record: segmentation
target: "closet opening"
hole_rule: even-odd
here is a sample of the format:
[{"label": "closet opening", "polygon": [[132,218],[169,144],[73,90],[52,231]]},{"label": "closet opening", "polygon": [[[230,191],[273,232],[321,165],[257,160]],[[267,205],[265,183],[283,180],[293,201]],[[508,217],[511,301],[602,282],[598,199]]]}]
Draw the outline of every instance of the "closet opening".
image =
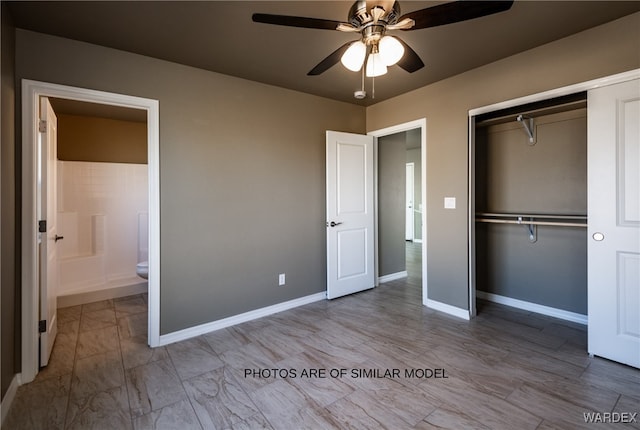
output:
[{"label": "closet opening", "polygon": [[494,302],[587,325],[587,93],[580,92],[564,96],[480,114],[470,117],[470,127],[475,136],[470,147],[470,275],[471,281],[470,310],[482,314],[482,308],[476,306],[476,299]]}]

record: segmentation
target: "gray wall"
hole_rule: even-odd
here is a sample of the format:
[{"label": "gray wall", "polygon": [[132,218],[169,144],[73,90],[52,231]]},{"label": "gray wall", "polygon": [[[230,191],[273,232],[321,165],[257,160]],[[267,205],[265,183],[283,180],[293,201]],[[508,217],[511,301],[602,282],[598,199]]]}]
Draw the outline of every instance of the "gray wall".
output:
[{"label": "gray wall", "polygon": [[[17,77],[158,99],[160,105],[161,335],[322,291],[326,288],[325,213],[325,133],[327,129],[360,133],[365,132],[365,108],[102,47],[18,29],[17,34]],[[278,273],[286,273],[287,286],[278,287]]]},{"label": "gray wall", "polygon": [[585,108],[568,112],[542,116],[535,118],[537,141],[534,145],[528,145],[528,138],[521,124],[516,121],[484,128],[477,127],[476,157],[477,173],[476,194],[476,211],[481,212],[499,212],[544,214],[587,215],[587,168],[586,147],[587,113]]},{"label": "gray wall", "polygon": [[526,227],[515,225],[499,225],[478,223],[476,230],[476,245],[477,289],[499,295],[581,314],[587,315],[587,240],[586,229],[539,226],[537,232],[537,243],[529,243]]},{"label": "gray wall", "polygon": [[378,139],[378,209],[379,224],[378,253],[379,275],[382,276],[401,272],[406,270],[405,245],[405,195],[406,185],[405,181],[406,171],[406,133],[402,132]]},{"label": "gray wall", "polygon": [[16,185],[15,117],[14,37],[15,33],[5,2],[0,4],[1,10],[1,68],[0,111],[0,228],[0,305],[1,330],[0,337],[1,352],[0,363],[0,393],[3,398],[14,376],[18,371],[20,352],[17,341],[19,334],[16,323],[19,316],[19,297],[17,293],[17,276],[16,265],[20,263],[16,257],[19,253],[16,247],[16,233],[19,229],[19,219],[16,215]]},{"label": "gray wall", "polygon": [[[427,250],[428,294],[430,299],[468,310],[468,110],[475,108],[609,75],[640,67],[640,12],[612,22],[507,58],[371,106],[367,108],[367,131],[376,130],[421,118],[427,118]],[[457,210],[446,210],[442,207],[444,196],[457,196]]]},{"label": "gray wall", "polygon": [[[542,116],[535,118],[537,137],[535,145],[530,146],[522,126],[516,121],[488,127],[478,127],[476,133],[476,208],[478,212],[529,214],[587,215],[587,127],[586,108],[574,111]],[[536,242],[530,243],[526,226],[476,223],[477,289],[500,295],[582,314],[587,314],[587,231],[583,228],[538,226]]]}]

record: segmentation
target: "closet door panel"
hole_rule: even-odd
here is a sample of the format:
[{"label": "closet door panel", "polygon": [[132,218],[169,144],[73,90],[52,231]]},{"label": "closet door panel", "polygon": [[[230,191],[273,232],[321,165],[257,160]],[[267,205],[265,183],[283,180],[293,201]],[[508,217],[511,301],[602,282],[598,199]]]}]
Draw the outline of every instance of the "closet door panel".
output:
[{"label": "closet door panel", "polygon": [[640,368],[640,153],[640,79],[588,91],[588,166],[589,188],[588,271],[589,353],[600,356]]}]

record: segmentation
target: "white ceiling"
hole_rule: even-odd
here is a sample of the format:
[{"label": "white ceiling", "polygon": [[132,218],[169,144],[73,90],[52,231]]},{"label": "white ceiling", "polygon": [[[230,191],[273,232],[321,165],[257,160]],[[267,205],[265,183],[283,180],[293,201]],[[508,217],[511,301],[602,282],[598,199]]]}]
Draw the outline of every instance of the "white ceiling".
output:
[{"label": "white ceiling", "polygon": [[[17,27],[83,41],[163,59],[221,73],[361,105],[369,105],[514,54],[607,22],[640,10],[640,1],[517,1],[509,11],[469,21],[438,27],[405,32],[397,30],[391,34],[398,35],[418,53],[427,66],[411,75],[396,66],[375,81],[375,99],[356,100],[352,93],[360,87],[361,74],[348,71],[338,64],[320,76],[306,76],[307,72],[338,47],[357,36],[336,31],[286,27],[255,23],[251,19],[253,12],[290,15],[345,21],[352,2],[344,1],[133,1],[9,2],[11,14]],[[441,3],[430,1],[401,1],[402,14]],[[369,95],[371,82],[369,78],[366,84]]]}]

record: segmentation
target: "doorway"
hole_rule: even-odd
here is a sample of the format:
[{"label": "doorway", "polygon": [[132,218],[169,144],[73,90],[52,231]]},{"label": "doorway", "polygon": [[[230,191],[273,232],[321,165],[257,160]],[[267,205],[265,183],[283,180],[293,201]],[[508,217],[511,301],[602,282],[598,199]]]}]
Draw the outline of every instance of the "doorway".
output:
[{"label": "doorway", "polygon": [[[427,241],[426,228],[422,228],[426,223],[426,186],[427,168],[426,145],[426,118],[421,119],[370,132],[367,134],[376,138],[375,142],[376,198],[375,213],[377,234],[375,241],[376,269],[378,283],[408,276],[407,269],[410,262],[411,269],[417,269],[421,279],[422,304],[426,306],[428,301],[426,268],[427,264]],[[413,241],[406,242],[406,227],[405,192],[392,195],[381,190],[379,185],[386,172],[381,172],[379,163],[380,157],[379,139],[398,134],[403,133],[407,136],[412,136],[410,140],[416,142],[408,147],[404,146],[398,154],[401,159],[399,173],[394,174],[404,189],[406,178],[406,161],[421,165],[419,180],[414,181],[416,191],[419,195],[421,207],[414,204],[413,210],[415,222],[414,227]],[[399,231],[395,236],[399,237],[405,263],[405,269],[389,277],[381,276],[381,251],[384,239],[384,223],[381,219],[381,199],[384,203],[385,196],[398,200],[397,206],[400,210]],[[410,160],[407,155],[409,150],[414,150]]]},{"label": "doorway", "polygon": [[505,304],[511,303],[534,307],[571,321],[586,324],[587,302],[587,129],[586,93],[580,92],[541,104],[519,105],[509,112],[499,111],[476,117],[475,178],[476,286],[478,298]]},{"label": "doorway", "polygon": [[147,111],[77,101],[66,99],[48,98],[58,122],[57,153],[57,232],[64,239],[57,243],[58,259],[58,271],[57,306],[61,308],[133,295],[147,292],[147,282],[136,274],[137,265],[148,261],[148,218]]},{"label": "doorway", "polygon": [[149,268],[148,291],[149,308],[148,321],[148,342],[150,346],[157,346],[159,341],[160,234],[159,225],[159,106],[156,100],[27,80],[22,81],[22,155],[23,161],[22,196],[22,384],[32,381],[38,372],[39,331],[38,331],[40,296],[39,256],[38,207],[39,120],[38,109],[41,98],[53,98],[142,110],[146,112],[147,126],[148,190],[148,239],[149,243],[148,254]]}]

